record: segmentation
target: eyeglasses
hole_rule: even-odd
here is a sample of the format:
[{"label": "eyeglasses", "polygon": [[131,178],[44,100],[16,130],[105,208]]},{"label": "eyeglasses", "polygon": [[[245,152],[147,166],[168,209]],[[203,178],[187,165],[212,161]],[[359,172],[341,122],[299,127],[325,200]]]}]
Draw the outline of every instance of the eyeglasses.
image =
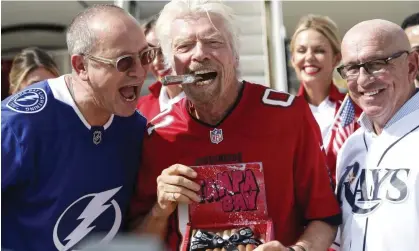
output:
[{"label": "eyeglasses", "polygon": [[379,59],[373,60],[360,64],[347,65],[343,65],[337,68],[337,70],[343,79],[353,79],[358,77],[360,73],[360,69],[363,67],[367,72],[368,73],[372,75],[379,75],[383,73],[387,69],[385,69],[388,64],[390,61],[399,57],[405,53],[409,54],[409,52],[407,51],[401,51],[394,54],[387,58],[383,59]]},{"label": "eyeglasses", "polygon": [[135,65],[136,61],[136,55],[140,59],[141,65],[148,65],[154,60],[160,49],[160,48],[156,47],[152,47],[138,53],[137,55],[133,54],[134,55],[124,55],[119,57],[115,59],[109,59],[97,56],[94,56],[90,54],[81,54],[92,60],[114,66],[119,72],[125,72],[132,68]]}]

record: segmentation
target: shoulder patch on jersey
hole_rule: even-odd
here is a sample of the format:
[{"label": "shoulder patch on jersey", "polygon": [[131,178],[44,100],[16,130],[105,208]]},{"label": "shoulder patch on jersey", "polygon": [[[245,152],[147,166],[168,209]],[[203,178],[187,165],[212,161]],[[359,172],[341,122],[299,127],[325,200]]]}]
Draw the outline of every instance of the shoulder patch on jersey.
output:
[{"label": "shoulder patch on jersey", "polygon": [[268,88],[265,91],[262,98],[262,102],[267,105],[284,107],[288,107],[293,103],[295,96],[288,93]]},{"label": "shoulder patch on jersey", "polygon": [[46,93],[43,89],[39,88],[31,88],[18,93],[13,96],[8,102],[6,106],[12,110],[19,113],[27,113],[27,114],[39,112],[43,110],[47,103],[47,97]]}]

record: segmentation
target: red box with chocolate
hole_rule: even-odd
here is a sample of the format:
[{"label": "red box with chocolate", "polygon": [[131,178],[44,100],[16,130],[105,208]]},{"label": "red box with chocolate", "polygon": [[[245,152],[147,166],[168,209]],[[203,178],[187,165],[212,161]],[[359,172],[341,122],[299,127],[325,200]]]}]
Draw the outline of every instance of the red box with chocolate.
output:
[{"label": "red box with chocolate", "polygon": [[209,250],[219,251],[224,250],[228,251],[239,250],[251,250],[262,243],[272,240],[274,238],[272,221],[268,217],[265,192],[265,186],[262,162],[255,163],[244,163],[236,164],[193,166],[198,175],[195,181],[201,185],[200,193],[201,203],[193,203],[189,205],[189,222],[187,225],[182,247],[182,251]]}]

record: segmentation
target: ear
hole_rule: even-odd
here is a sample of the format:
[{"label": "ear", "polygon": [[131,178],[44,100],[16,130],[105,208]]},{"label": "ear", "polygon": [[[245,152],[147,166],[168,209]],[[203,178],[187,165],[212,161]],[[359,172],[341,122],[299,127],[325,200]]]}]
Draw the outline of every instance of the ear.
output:
[{"label": "ear", "polygon": [[72,67],[76,73],[83,81],[87,81],[88,79],[87,68],[87,64],[86,64],[83,56],[75,54],[71,56],[71,63]]},{"label": "ear", "polygon": [[408,70],[409,68],[408,75],[409,81],[410,83],[414,83],[414,79],[415,80],[418,73],[419,61],[419,55],[417,51],[412,51],[408,56]]}]

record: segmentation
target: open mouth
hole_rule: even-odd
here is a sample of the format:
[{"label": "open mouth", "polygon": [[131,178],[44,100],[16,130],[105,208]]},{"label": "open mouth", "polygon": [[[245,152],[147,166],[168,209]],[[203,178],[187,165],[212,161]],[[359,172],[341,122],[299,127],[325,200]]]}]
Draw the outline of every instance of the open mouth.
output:
[{"label": "open mouth", "polygon": [[304,70],[306,73],[311,75],[315,74],[320,71],[320,68],[313,66],[306,66],[305,65]]},{"label": "open mouth", "polygon": [[197,84],[202,83],[208,83],[210,82],[218,76],[217,72],[213,71],[198,71],[193,73],[195,74],[195,75],[201,79],[198,82],[197,80]]},{"label": "open mouth", "polygon": [[361,92],[361,94],[366,96],[371,97],[376,95],[380,93],[385,89],[383,87],[382,89],[378,89],[373,91],[365,92]]},{"label": "open mouth", "polygon": [[138,89],[140,87],[136,86],[125,86],[121,88],[120,87],[119,91],[121,95],[126,101],[130,102],[134,101],[137,97]]}]

